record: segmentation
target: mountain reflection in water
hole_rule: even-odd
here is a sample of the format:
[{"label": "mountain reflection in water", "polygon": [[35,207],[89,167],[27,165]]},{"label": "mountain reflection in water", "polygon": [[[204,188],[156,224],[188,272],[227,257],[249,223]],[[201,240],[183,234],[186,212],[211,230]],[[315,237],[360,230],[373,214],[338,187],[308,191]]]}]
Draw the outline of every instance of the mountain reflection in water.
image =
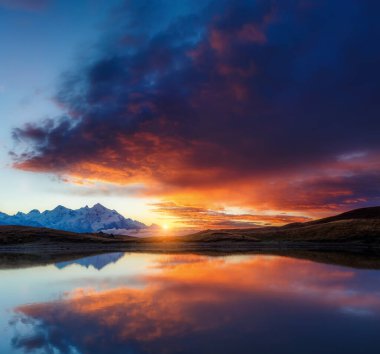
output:
[{"label": "mountain reflection in water", "polygon": [[[13,348],[16,352],[103,353],[285,353],[293,354],[334,353],[377,353],[380,345],[380,272],[373,270],[359,270],[276,256],[238,256],[212,257],[192,255],[145,255],[146,272],[135,275],[141,286],[130,286],[127,281],[123,285],[123,273],[119,273],[120,279],[112,287],[101,289],[78,285],[52,301],[23,304],[16,307],[10,325],[16,328],[11,339]],[[127,259],[127,255],[116,262],[120,265]]]},{"label": "mountain reflection in water", "polygon": [[91,256],[71,261],[67,261],[61,262],[56,263],[55,266],[60,269],[67,267],[73,264],[77,264],[83,266],[87,268],[91,266],[98,270],[100,270],[106,266],[111,263],[115,263],[116,262],[123,257],[124,253],[122,252],[117,252],[113,253],[105,254]]}]

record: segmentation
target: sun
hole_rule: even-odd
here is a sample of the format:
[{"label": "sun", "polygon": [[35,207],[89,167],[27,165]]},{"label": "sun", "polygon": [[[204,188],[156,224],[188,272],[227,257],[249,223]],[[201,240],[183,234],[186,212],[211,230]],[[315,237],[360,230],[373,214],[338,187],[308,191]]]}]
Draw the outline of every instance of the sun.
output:
[{"label": "sun", "polygon": [[168,224],[164,224],[161,226],[163,230],[169,230],[170,226]]}]

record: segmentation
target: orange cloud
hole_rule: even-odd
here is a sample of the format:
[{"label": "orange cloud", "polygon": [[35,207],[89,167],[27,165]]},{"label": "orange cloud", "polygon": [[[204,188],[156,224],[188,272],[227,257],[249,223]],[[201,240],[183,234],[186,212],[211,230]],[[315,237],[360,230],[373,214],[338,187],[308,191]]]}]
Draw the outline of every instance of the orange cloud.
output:
[{"label": "orange cloud", "polygon": [[[111,49],[82,65],[77,74],[65,75],[55,99],[63,111],[61,116],[16,128],[13,135],[22,147],[12,154],[17,169],[56,174],[67,180],[101,181],[125,186],[139,184],[141,195],[216,211],[221,207],[240,207],[279,215],[284,212],[294,215],[319,216],[357,207],[376,205],[380,202],[379,180],[380,176],[379,139],[375,133],[379,130],[379,111],[372,94],[378,90],[376,53],[366,47],[371,41],[376,42],[376,33],[369,30],[366,5],[350,0],[343,11],[331,1],[306,7],[305,1],[257,2],[239,2],[228,0],[217,6],[206,6],[203,13],[190,13],[177,18],[164,29],[157,25],[150,36],[142,36],[146,29],[142,28],[125,32],[129,25],[123,22],[131,16],[145,16],[133,6],[126,11],[116,32],[121,35],[103,47]],[[359,25],[347,35],[341,31],[358,15],[365,25]],[[341,64],[338,53],[351,53],[353,48],[359,48]],[[143,20],[134,22],[142,25],[150,22]]]},{"label": "orange cloud", "polygon": [[245,212],[229,213],[223,207],[215,210],[204,207],[196,206],[182,205],[171,202],[163,202],[152,204],[154,212],[161,214],[164,216],[172,218],[172,223],[200,229],[211,228],[231,228],[252,227],[256,227],[264,225],[279,225],[294,222],[302,222],[310,220],[308,217],[292,215],[271,213],[272,214],[258,214]]}]

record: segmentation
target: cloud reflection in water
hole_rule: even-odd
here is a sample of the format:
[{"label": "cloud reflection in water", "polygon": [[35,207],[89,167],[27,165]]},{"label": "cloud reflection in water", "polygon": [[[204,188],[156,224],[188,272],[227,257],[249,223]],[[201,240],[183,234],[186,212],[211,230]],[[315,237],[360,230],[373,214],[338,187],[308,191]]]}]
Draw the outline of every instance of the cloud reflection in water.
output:
[{"label": "cloud reflection in water", "polygon": [[28,334],[16,334],[13,339],[13,347],[29,351],[39,349],[48,353],[57,350],[62,353],[266,353],[374,353],[380,342],[377,332],[380,327],[380,285],[374,285],[378,272],[357,270],[280,257],[264,256],[251,256],[216,258],[192,255],[162,255],[154,258],[155,272],[142,276],[143,288],[135,289],[125,286],[99,291],[79,288],[69,293],[65,298],[50,302],[24,305],[17,308],[14,323],[15,327],[22,321],[29,329]]}]

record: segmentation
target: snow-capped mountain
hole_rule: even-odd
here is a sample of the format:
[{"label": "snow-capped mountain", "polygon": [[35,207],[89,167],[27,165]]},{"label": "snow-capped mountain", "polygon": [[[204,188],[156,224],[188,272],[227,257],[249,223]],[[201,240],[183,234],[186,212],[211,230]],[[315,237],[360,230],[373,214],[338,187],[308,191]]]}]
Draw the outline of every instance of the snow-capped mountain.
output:
[{"label": "snow-capped mountain", "polygon": [[89,232],[97,232],[112,229],[120,229],[133,230],[145,228],[146,225],[138,221],[124,217],[115,210],[111,210],[98,203],[91,208],[87,206],[76,210],[69,209],[60,205],[52,210],[47,210],[42,213],[35,209],[27,213],[18,212],[17,214],[11,216],[4,213],[0,213],[0,225],[20,225],[27,226],[44,227],[62,230],[82,233]]}]

